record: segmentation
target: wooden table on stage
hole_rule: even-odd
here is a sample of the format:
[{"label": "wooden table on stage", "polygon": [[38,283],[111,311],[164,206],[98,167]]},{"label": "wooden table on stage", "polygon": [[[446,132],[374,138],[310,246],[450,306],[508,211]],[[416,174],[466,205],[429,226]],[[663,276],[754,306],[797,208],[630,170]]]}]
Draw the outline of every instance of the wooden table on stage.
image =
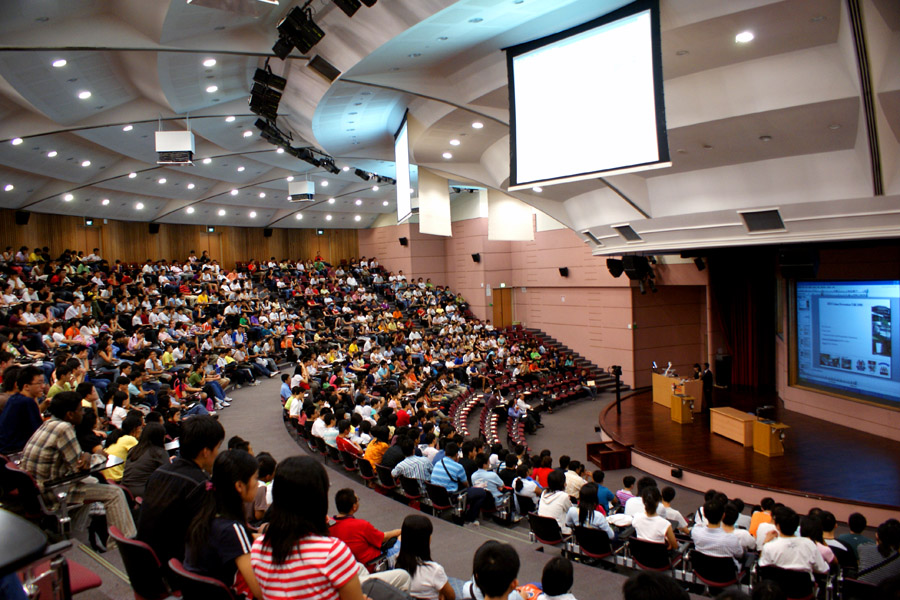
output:
[{"label": "wooden table on stage", "polygon": [[673,392],[673,385],[680,383],[680,378],[674,377],[670,377],[656,373],[652,373],[653,402],[665,407],[667,410],[671,408],[671,403],[670,399]]},{"label": "wooden table on stage", "polygon": [[755,415],[729,407],[710,409],[710,429],[712,433],[716,433],[739,443],[746,447],[753,447],[753,424],[756,420]]},{"label": "wooden table on stage", "polygon": [[790,427],[780,422],[768,422],[756,420],[753,426],[753,441],[754,451],[761,454],[769,457],[780,456],[784,456],[784,449],[782,440],[785,432]]}]

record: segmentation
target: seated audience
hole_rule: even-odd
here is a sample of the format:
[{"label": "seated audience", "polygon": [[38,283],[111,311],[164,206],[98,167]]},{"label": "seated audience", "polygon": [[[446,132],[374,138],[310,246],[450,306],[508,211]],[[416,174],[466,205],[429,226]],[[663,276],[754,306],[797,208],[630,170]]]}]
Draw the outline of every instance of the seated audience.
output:
[{"label": "seated audience", "polygon": [[566,516],[566,525],[571,531],[577,526],[603,530],[611,541],[616,539],[616,534],[609,525],[602,511],[598,510],[598,498],[595,483],[588,483],[580,489],[578,500],[578,505],[569,507]]},{"label": "seated audience", "polygon": [[160,467],[170,462],[168,453],[165,449],[165,427],[158,423],[148,423],[141,432],[138,443],[128,451],[121,483],[130,490],[134,498],[143,497],[145,490],[146,484],[152,474]]},{"label": "seated audience", "polygon": [[352,489],[346,488],[338,491],[335,496],[335,507],[338,513],[329,528],[329,535],[343,541],[350,549],[356,559],[371,569],[369,563],[379,557],[386,549],[386,544],[395,542],[401,533],[400,528],[383,532],[374,527],[370,522],[354,516],[359,508],[359,500],[355,493]]},{"label": "seated audience", "polygon": [[566,523],[567,514],[572,505],[569,496],[564,492],[565,484],[565,477],[563,473],[554,469],[547,477],[547,482],[548,486],[541,495],[539,500],[537,512],[539,516],[550,517],[557,521],[563,534],[568,534],[572,531]]},{"label": "seated audience", "polygon": [[646,541],[666,544],[670,550],[675,550],[678,546],[672,526],[666,519],[658,515],[657,511],[660,505],[661,495],[659,489],[655,487],[645,487],[641,495],[645,511],[634,516],[632,523],[637,538]]},{"label": "seated audience", "polygon": [[411,576],[409,594],[418,600],[455,600],[455,594],[444,569],[441,565],[431,560],[431,552],[430,545],[433,527],[429,517],[415,514],[405,517],[401,529],[401,548],[396,560],[397,567],[408,572]]},{"label": "seated audience", "polygon": [[880,525],[876,531],[875,544],[862,544],[858,546],[859,558],[859,565],[858,578],[863,581],[874,584],[878,584],[888,579],[900,575],[900,533],[900,522],[896,519],[889,519]]},{"label": "seated audience", "polygon": [[776,530],[769,532],[764,540],[758,564],[762,566],[773,566],[791,570],[821,573],[828,573],[828,566],[813,541],[796,535],[800,522],[800,517],[791,508],[782,506],[773,509],[774,522]]}]

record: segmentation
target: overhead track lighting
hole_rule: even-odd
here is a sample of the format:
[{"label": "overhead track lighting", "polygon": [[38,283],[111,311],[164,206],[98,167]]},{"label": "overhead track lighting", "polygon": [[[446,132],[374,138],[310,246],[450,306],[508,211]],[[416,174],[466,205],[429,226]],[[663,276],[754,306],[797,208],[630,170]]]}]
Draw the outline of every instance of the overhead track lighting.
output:
[{"label": "overhead track lighting", "polygon": [[354,171],[355,175],[364,181],[368,181],[372,179],[373,174],[362,170],[357,167]]},{"label": "overhead track lighting", "polygon": [[356,12],[358,11],[361,6],[360,0],[333,0],[333,3],[345,13],[349,17],[353,17]]},{"label": "overhead track lighting", "polygon": [[273,47],[273,53],[283,60],[288,56],[293,48],[305,54],[321,41],[326,33],[313,21],[309,6],[312,0],[308,0],[302,7],[298,6],[291,10],[285,18],[277,27],[279,39]]}]

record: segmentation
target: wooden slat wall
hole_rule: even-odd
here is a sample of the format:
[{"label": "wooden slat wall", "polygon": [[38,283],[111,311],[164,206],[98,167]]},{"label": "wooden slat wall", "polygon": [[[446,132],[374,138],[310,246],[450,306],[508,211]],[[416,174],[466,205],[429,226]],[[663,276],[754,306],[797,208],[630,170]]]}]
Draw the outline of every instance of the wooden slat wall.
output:
[{"label": "wooden slat wall", "polygon": [[193,249],[199,255],[205,250],[227,268],[253,258],[260,260],[274,256],[278,259],[312,258],[319,252],[329,263],[355,257],[359,255],[357,230],[326,229],[320,237],[314,229],[274,229],[272,237],[264,237],[263,228],[217,227],[215,234],[208,234],[204,226],[173,224],[161,224],[159,234],[151,235],[146,222],[110,221],[87,228],[80,217],[32,213],[29,224],[24,226],[15,226],[15,212],[11,210],[0,210],[0,247],[12,246],[16,250],[21,246],[49,246],[52,254],[58,254],[67,248],[89,252],[99,244],[101,255],[110,260],[118,259],[127,262],[142,262],[148,259],[184,260]]}]

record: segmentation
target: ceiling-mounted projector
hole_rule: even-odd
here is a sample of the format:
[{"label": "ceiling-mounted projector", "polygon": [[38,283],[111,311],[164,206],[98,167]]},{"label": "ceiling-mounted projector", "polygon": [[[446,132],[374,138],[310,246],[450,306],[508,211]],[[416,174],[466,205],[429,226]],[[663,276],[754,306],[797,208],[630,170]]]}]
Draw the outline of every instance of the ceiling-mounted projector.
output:
[{"label": "ceiling-mounted projector", "polygon": [[157,164],[172,164],[181,165],[192,164],[195,147],[193,134],[189,131],[157,131],[155,134],[156,151],[158,155],[158,159]]},{"label": "ceiling-mounted projector", "polygon": [[315,183],[311,181],[295,181],[293,182],[289,182],[289,191],[290,203],[314,201],[315,189]]}]

